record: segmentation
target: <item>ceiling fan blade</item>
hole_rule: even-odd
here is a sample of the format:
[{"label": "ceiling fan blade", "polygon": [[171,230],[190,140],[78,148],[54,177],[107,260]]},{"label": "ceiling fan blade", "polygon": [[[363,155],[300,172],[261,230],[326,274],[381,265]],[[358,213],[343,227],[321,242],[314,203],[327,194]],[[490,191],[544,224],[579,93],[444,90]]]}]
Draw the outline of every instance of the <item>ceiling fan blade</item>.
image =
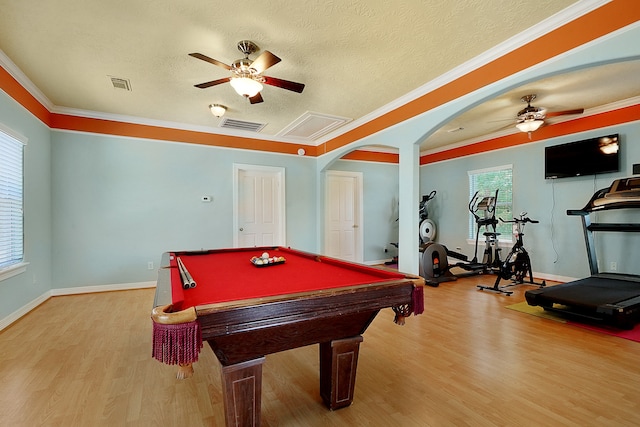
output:
[{"label": "ceiling fan blade", "polygon": [[263,102],[263,99],[260,92],[259,92],[254,96],[249,98],[250,104],[254,104]]},{"label": "ceiling fan blade", "polygon": [[504,118],[506,119],[490,120],[485,122],[488,123],[494,123],[505,122],[509,121],[514,123],[514,125],[517,121],[517,118]]},{"label": "ceiling fan blade", "polygon": [[304,84],[294,82],[280,79],[266,76],[263,76],[264,80],[264,83],[273,86],[281,88],[300,93],[302,92],[305,86]]},{"label": "ceiling fan blade", "polygon": [[516,129],[515,122],[507,125],[504,125],[497,129],[492,131],[493,132],[500,132],[509,129]]},{"label": "ceiling fan blade", "polygon": [[199,84],[194,85],[195,87],[203,89],[224,83],[229,82],[231,78],[227,77],[225,78],[224,78]]},{"label": "ceiling fan blade", "polygon": [[554,112],[548,112],[546,115],[547,118],[552,117],[554,117],[566,115],[575,115],[582,114],[584,111],[583,107],[579,109],[569,110]]},{"label": "ceiling fan blade", "polygon": [[251,68],[254,68],[258,74],[262,73],[267,69],[281,61],[281,59],[275,55],[268,51],[265,51],[255,59],[251,64]]},{"label": "ceiling fan blade", "polygon": [[228,65],[214,59],[200,53],[191,53],[188,55],[198,59],[199,59],[229,70],[232,68]]}]

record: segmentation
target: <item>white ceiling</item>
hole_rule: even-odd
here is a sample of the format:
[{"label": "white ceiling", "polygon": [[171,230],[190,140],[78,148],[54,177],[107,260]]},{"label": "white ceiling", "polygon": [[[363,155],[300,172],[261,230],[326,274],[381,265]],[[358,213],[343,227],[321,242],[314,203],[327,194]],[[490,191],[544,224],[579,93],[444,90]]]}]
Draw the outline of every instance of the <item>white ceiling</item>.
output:
[{"label": "white ceiling", "polygon": [[[351,0],[275,0],[258,2],[245,0],[47,0],[0,0],[0,49],[39,90],[55,110],[114,115],[214,130],[222,120],[212,116],[207,105],[217,103],[228,106],[226,118],[267,124],[260,134],[278,136],[302,120],[304,113],[312,112],[323,121],[323,115],[337,116],[346,122],[366,117],[442,75],[571,6],[576,0],[515,1],[511,0]],[[640,94],[640,88],[634,83],[640,67],[637,61],[530,83],[464,113],[428,139],[422,148],[427,150],[500,131],[523,106],[520,97],[531,92],[539,95],[534,105],[547,107],[550,111],[577,108],[592,108]],[[261,92],[265,102],[252,105],[234,92],[229,83],[205,89],[194,88],[194,84],[229,76],[226,70],[187,55],[196,51],[227,64],[244,56],[235,48],[238,41],[249,39],[283,59],[264,74],[306,84],[302,94],[268,86]],[[114,89],[110,77],[129,79],[132,91]],[[465,128],[459,132],[446,132],[457,127]]]}]

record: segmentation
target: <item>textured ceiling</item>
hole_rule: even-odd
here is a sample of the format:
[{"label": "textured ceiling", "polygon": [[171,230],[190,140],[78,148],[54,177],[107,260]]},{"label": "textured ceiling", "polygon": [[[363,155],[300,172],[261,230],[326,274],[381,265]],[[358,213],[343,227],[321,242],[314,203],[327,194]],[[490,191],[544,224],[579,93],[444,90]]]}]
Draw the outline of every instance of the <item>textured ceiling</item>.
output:
[{"label": "textured ceiling", "polygon": [[[515,129],[516,113],[528,105],[521,100],[524,95],[535,94],[536,98],[531,104],[536,107],[545,108],[549,113],[584,108],[586,116],[595,110],[620,101],[640,97],[640,87],[637,76],[640,75],[640,61],[629,61],[604,65],[546,78],[516,88],[482,104],[458,116],[430,136],[422,145],[422,150],[436,149],[475,138],[483,138],[496,132],[509,133],[519,132]],[[545,118],[545,126],[578,117],[577,115]]]},{"label": "textured ceiling", "polygon": [[[267,124],[260,134],[277,135],[307,112],[333,115],[357,121],[573,4],[574,0],[515,1],[511,0],[394,0],[333,1],[329,0],[275,0],[259,2],[244,0],[194,0],[186,1],[164,0],[0,0],[0,48],[58,110],[115,114],[145,120],[157,120],[189,126],[217,127],[220,121],[209,113],[208,104],[218,103],[229,107],[225,117]],[[306,89],[300,94],[269,86],[262,91],[263,103],[253,105],[235,93],[229,84],[203,89],[194,88],[194,84],[229,76],[228,71],[188,56],[189,52],[199,52],[227,64],[242,57],[235,45],[242,39],[252,40],[263,50],[269,50],[283,60],[265,72],[269,76],[305,83]],[[465,127],[467,134],[441,133],[432,136],[425,149],[494,131],[496,126],[475,128],[470,122],[511,118],[520,107],[519,99],[528,89],[504,95],[510,97],[509,109],[503,97],[492,102],[490,110],[471,111],[450,125]],[[551,97],[554,81],[542,86],[531,85],[530,90],[542,92],[538,100],[548,108],[570,108],[568,100]],[[130,79],[132,92],[114,89],[109,77]],[[586,108],[598,100],[578,99]],[[487,111],[494,111],[495,116],[484,117]]]}]

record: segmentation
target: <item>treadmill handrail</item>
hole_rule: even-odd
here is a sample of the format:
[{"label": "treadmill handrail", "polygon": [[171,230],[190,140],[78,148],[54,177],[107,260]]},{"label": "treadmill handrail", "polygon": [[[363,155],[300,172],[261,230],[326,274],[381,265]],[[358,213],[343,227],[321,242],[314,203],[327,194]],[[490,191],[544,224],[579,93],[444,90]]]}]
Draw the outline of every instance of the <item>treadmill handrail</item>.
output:
[{"label": "treadmill handrail", "polygon": [[636,223],[592,223],[587,227],[590,231],[613,232],[640,232],[640,224]]}]

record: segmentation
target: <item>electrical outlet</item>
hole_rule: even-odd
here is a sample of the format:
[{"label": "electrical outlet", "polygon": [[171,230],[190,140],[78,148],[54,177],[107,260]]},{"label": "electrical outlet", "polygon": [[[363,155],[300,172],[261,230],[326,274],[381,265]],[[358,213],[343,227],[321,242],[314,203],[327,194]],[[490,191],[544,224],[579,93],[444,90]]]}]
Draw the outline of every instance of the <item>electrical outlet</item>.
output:
[{"label": "electrical outlet", "polygon": [[613,261],[611,262],[610,263],[610,270],[613,271],[617,271],[617,262]]},{"label": "electrical outlet", "polygon": [[154,265],[153,261],[149,261],[148,264],[148,270],[152,270],[154,269]]}]

